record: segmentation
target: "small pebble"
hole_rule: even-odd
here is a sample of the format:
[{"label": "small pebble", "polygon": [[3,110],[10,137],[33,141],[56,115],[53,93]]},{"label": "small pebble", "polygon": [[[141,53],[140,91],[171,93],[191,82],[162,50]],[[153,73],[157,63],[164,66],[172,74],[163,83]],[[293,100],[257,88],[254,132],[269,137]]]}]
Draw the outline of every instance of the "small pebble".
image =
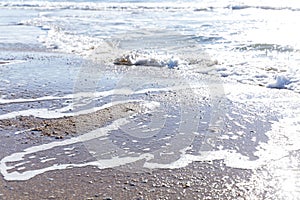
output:
[{"label": "small pebble", "polygon": [[182,186],[185,188],[190,187],[191,186],[191,182],[189,181],[188,181]]},{"label": "small pebble", "polygon": [[142,179],[142,183],[147,183],[148,181],[148,179],[144,179],[143,181]]},{"label": "small pebble", "polygon": [[131,182],[128,184],[131,186],[135,186],[135,183]]}]

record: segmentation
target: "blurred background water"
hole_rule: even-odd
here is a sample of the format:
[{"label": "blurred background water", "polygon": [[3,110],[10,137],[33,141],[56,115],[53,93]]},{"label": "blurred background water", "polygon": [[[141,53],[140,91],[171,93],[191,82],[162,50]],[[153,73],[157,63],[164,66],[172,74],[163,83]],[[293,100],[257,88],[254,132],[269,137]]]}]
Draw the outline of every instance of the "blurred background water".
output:
[{"label": "blurred background water", "polygon": [[[211,59],[217,61],[217,65],[213,68],[202,70],[193,68],[188,70],[198,70],[202,73],[215,73],[229,81],[236,81],[247,84],[266,86],[270,88],[282,88],[300,92],[299,54],[300,46],[298,38],[300,34],[300,29],[298,29],[300,13],[300,3],[296,1],[260,1],[234,0],[218,1],[212,0],[182,1],[134,0],[130,1],[114,0],[65,0],[31,1],[5,0],[0,2],[0,24],[1,28],[0,39],[0,47],[5,48],[13,47],[26,48],[42,44],[46,48],[58,51],[87,56],[97,48],[107,48],[101,46],[105,40],[120,42],[128,39],[133,43],[125,43],[126,48],[130,50],[144,50],[148,48],[155,52],[163,50],[175,56],[180,55],[183,47],[187,45],[195,45],[199,50],[207,53]],[[182,58],[189,62],[189,58]]]}]

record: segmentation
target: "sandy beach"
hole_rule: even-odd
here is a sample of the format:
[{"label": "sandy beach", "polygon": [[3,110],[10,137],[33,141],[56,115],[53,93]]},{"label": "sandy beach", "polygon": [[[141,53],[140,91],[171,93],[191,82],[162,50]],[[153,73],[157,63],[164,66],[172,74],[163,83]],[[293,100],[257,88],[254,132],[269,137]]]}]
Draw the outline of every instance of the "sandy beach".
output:
[{"label": "sandy beach", "polygon": [[[76,111],[75,104],[67,105],[75,101],[74,96],[66,95],[73,93],[72,88],[66,88],[64,84],[57,88],[56,82],[66,82],[77,77],[46,75],[50,82],[46,89],[39,84],[45,80],[38,68],[43,65],[49,60],[48,67],[55,66],[58,75],[60,70],[64,73],[68,65],[65,56],[39,52],[43,60],[37,56],[30,61],[13,64],[3,63],[1,67],[2,71],[8,69],[15,72],[13,76],[25,77],[24,71],[17,70],[23,66],[38,70],[31,75],[32,84],[15,87],[13,82],[7,80],[7,88],[3,92],[0,115],[1,161],[1,199],[136,199],[253,199],[265,199],[276,189],[277,185],[270,184],[264,188],[260,187],[268,178],[272,179],[271,175],[260,180],[257,170],[247,169],[247,166],[239,168],[228,165],[228,156],[213,154],[221,148],[239,151],[255,160],[255,148],[259,141],[266,141],[265,132],[271,129],[271,120],[277,120],[273,112],[260,106],[259,111],[266,114],[259,116],[255,112],[259,105],[255,108],[237,106],[232,101],[221,99],[225,113],[212,117],[211,99],[204,98],[205,92],[190,94],[191,90],[176,87],[154,91],[154,87],[145,90],[141,89],[134,93],[116,89],[112,94],[116,97],[105,100],[107,92],[98,94],[94,92],[92,96],[86,95],[82,98],[104,98],[104,106],[99,106],[95,103],[85,105]],[[160,102],[163,106],[164,112],[169,112],[174,116],[165,122],[161,131],[146,137],[142,137],[137,129],[134,136],[124,128],[119,130],[112,126],[115,122],[125,118],[146,121],[155,121],[151,116],[157,117],[164,114],[159,111],[152,112],[148,104],[142,104],[141,100]],[[171,130],[177,127],[179,119],[175,116],[184,117],[184,108],[188,115],[189,124],[194,124],[190,119],[199,117],[196,135],[184,135],[191,140],[187,142]],[[118,159],[111,164],[101,165],[114,157],[109,151],[114,151],[120,158],[128,156],[134,158],[149,153],[154,155],[153,159],[159,160],[158,168],[144,168],[138,162],[147,162],[149,158],[123,165]],[[160,140],[168,140],[170,136],[176,139],[171,140],[171,145],[187,145],[188,153],[195,156],[191,161],[185,161],[180,159],[183,147],[163,150],[166,146]],[[222,117],[222,126],[208,126],[215,118]],[[113,141],[114,147],[109,143],[96,140],[96,146],[87,140],[102,138],[103,141]],[[201,151],[211,151],[212,156],[196,156]],[[191,116],[196,113],[188,108],[195,110],[195,104],[199,108],[201,115]],[[172,149],[175,154],[170,158],[161,156],[163,152],[167,155]],[[114,131],[107,136],[101,130],[109,130],[110,125]],[[123,82],[119,80],[117,88],[126,85],[128,80]],[[134,78],[145,75],[135,70]],[[130,101],[122,96],[133,97],[136,93],[137,98]],[[172,83],[164,80],[162,85],[168,86]],[[148,128],[158,126],[157,124],[147,124]],[[178,161],[182,163],[177,166],[170,163]],[[203,144],[212,140],[209,146]],[[240,118],[238,114],[250,118]],[[21,152],[21,157],[17,156],[16,152]],[[210,138],[207,132],[214,133]],[[241,130],[247,130],[239,136]],[[142,122],[134,122],[134,126]],[[57,68],[57,62],[62,66]],[[177,112],[180,107],[182,112]],[[251,124],[250,117],[254,120]],[[235,138],[234,142],[229,137]],[[55,91],[61,91],[58,95]],[[98,133],[92,130],[100,130]],[[150,116],[147,120],[145,115]],[[177,154],[176,149],[181,153]],[[147,80],[157,80],[152,78]],[[85,84],[82,88],[87,88]]]},{"label": "sandy beach", "polygon": [[0,199],[33,199],[97,199],[101,200],[208,199],[300,199],[300,111],[299,33],[297,26],[300,12],[300,5],[290,1],[281,2],[267,1],[200,1],[137,0],[133,1],[109,0],[43,0],[39,1],[23,0],[6,0],[0,2],[0,143]]}]

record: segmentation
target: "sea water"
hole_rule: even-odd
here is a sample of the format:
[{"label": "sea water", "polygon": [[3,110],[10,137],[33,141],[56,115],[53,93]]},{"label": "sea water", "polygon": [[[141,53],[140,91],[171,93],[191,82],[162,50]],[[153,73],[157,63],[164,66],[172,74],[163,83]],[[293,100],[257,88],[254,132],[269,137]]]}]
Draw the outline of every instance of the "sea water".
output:
[{"label": "sea water", "polygon": [[[20,44],[32,45],[38,43],[49,49],[64,52],[88,56],[97,48],[108,48],[103,46],[103,41],[124,42],[118,48],[126,48],[131,51],[143,51],[151,49],[152,53],[149,57],[159,64],[176,67],[179,59],[172,60],[172,56],[178,57],[182,52],[182,48],[189,45],[197,45],[197,50],[207,52],[211,60],[216,60],[218,64],[213,70],[225,79],[236,81],[247,84],[260,85],[272,88],[282,88],[292,90],[296,92],[300,91],[299,78],[299,52],[300,46],[298,38],[300,34],[299,24],[300,6],[299,2],[293,1],[245,1],[237,0],[215,1],[211,0],[199,1],[165,1],[146,0],[126,1],[116,0],[112,1],[96,0],[81,1],[82,0],[16,1],[5,0],[0,2],[1,30],[0,44],[6,46],[13,44]],[[161,54],[171,54],[162,59]],[[189,62],[189,58],[181,57],[181,59]]]}]

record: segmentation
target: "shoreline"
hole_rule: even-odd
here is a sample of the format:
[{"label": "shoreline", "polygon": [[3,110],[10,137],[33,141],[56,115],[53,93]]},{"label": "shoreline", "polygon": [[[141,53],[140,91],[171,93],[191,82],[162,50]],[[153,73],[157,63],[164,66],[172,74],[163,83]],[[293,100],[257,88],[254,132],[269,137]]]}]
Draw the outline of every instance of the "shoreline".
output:
[{"label": "shoreline", "polygon": [[[0,183],[0,199],[59,199],[63,198],[82,199],[155,199],[186,199],[238,199],[265,198],[278,189],[278,185],[268,184],[268,180],[272,180],[272,173],[260,178],[260,173],[266,170],[264,165],[254,169],[242,169],[243,161],[234,155],[247,157],[250,164],[256,163],[257,151],[261,143],[267,143],[272,137],[272,129],[281,119],[281,107],[276,105],[281,99],[280,95],[298,99],[290,91],[270,92],[260,99],[256,99],[256,95],[260,96],[267,89],[261,88],[258,92],[256,87],[245,87],[250,98],[244,99],[244,93],[235,89],[242,89],[241,85],[232,87],[224,84],[224,97],[222,114],[212,117],[212,100],[206,97],[205,87],[182,89],[173,89],[169,87],[174,81],[165,80],[162,84],[165,88],[152,85],[148,91],[143,88],[134,88],[137,92],[111,93],[114,95],[100,95],[91,101],[89,96],[85,97],[88,103],[80,109],[84,110],[94,108],[94,112],[55,118],[41,118],[28,115],[1,119],[0,126],[1,151],[0,155],[2,171],[5,163],[5,173],[19,172],[20,178],[25,171],[51,169],[42,173],[38,173],[27,180],[5,180],[2,173]],[[10,86],[23,79],[17,79],[15,75],[0,78],[10,79],[4,87],[4,97],[10,97],[8,102],[2,101],[0,112],[2,117],[8,113],[44,109],[56,112],[57,116],[65,113],[69,115],[75,110],[67,110],[73,103],[70,98],[63,98],[74,93],[73,85],[78,74],[73,72],[68,76],[58,76],[57,74],[69,72],[73,63],[63,55],[44,53],[40,52],[43,59],[32,58],[29,63],[11,63],[8,70],[19,73],[17,77],[21,77],[29,71],[21,71],[26,66],[30,69],[37,69],[32,77],[24,77],[24,81],[33,80],[29,85]],[[133,151],[133,157],[150,153],[158,160],[164,155],[171,154],[170,159],[157,164],[171,166],[170,162],[175,162],[184,154],[198,156],[206,147],[213,152],[222,148],[228,151],[224,157],[213,156],[203,160],[193,162],[184,167],[174,168],[150,169],[137,174],[135,170],[141,164],[124,166],[110,167],[108,163],[104,168],[85,164],[112,159],[115,150],[120,158],[128,156]],[[106,130],[95,145],[105,145],[93,154],[93,142],[80,141],[64,145],[63,141],[72,140],[91,132],[96,129]],[[151,68],[145,71],[134,68],[134,73],[129,75],[126,80],[118,82],[117,89],[121,89],[129,83],[147,75],[152,76]],[[184,130],[193,130],[192,124],[197,123],[197,134],[193,135],[187,133],[181,137],[176,134],[178,124],[184,126],[187,121],[192,127],[186,126]],[[127,128],[114,127],[113,123],[122,118],[132,121]],[[219,117],[224,117],[222,128],[208,126]],[[110,93],[105,90],[115,84],[115,76],[103,86],[105,93]],[[19,155],[23,154],[23,158],[12,157],[13,162],[5,162],[1,160],[12,155]],[[140,102],[130,102],[128,96],[143,102],[158,102],[146,106]],[[275,96],[274,103],[267,108],[262,100],[269,100]],[[142,133],[145,135],[134,135],[125,131],[138,127],[136,134]],[[161,126],[160,121],[164,121],[161,132],[155,132],[155,127]],[[211,138],[214,146],[201,146]],[[54,70],[53,74],[44,73],[39,67],[45,65],[48,73]],[[59,170],[52,170],[52,166],[67,166]],[[158,81],[161,76],[144,80],[148,81]],[[42,99],[47,96],[62,97],[58,99]],[[40,85],[45,81],[44,76],[49,81],[48,86]],[[169,69],[163,76],[175,73]],[[61,143],[48,149],[43,147]],[[37,149],[26,154],[27,149]],[[111,106],[95,109],[111,103]],[[167,142],[172,144],[175,148],[168,147]],[[200,82],[204,76],[197,75]],[[28,101],[19,101],[14,99],[28,99]],[[113,105],[119,100],[124,100],[119,104]],[[183,152],[181,145],[187,145]],[[195,118],[199,118],[199,121],[191,122]],[[15,96],[7,95],[13,91]],[[113,146],[106,141],[115,142]],[[153,68],[156,73],[161,69]],[[61,83],[68,83],[67,88]],[[186,137],[192,141],[184,141]],[[234,161],[238,162],[235,168]],[[81,63],[77,59],[75,63]],[[57,95],[58,89],[61,95]],[[178,104],[178,99],[182,101]]]}]

